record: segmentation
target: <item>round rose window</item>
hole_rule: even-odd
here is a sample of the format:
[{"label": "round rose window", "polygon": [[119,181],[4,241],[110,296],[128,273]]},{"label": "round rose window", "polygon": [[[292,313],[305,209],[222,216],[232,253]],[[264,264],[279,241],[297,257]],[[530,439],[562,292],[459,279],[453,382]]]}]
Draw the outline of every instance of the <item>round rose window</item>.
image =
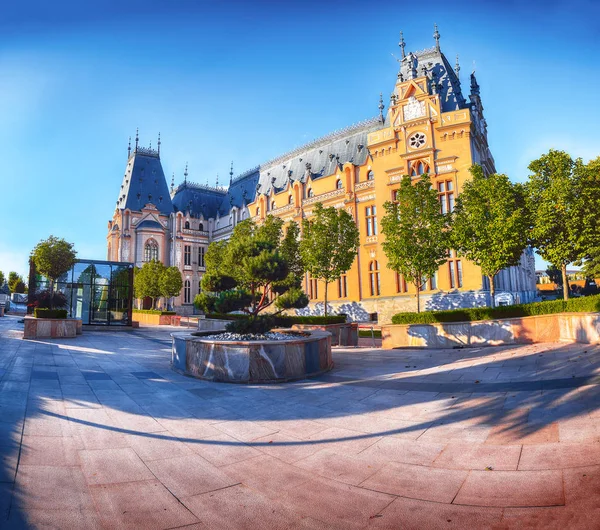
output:
[{"label": "round rose window", "polygon": [[409,144],[411,148],[416,149],[417,149],[423,146],[426,142],[426,138],[425,134],[419,132],[414,134],[409,138]]}]

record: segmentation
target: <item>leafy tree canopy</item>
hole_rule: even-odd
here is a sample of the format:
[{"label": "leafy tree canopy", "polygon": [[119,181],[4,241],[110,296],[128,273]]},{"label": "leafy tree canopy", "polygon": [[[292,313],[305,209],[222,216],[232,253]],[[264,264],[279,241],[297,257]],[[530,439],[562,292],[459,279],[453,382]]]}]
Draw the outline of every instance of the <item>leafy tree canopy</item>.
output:
[{"label": "leafy tree canopy", "polygon": [[568,299],[568,283],[566,277],[566,266],[581,257],[580,239],[583,228],[581,213],[581,204],[579,197],[578,167],[582,164],[580,160],[574,161],[565,151],[552,150],[531,162],[528,168],[532,172],[526,185],[527,205],[532,218],[531,243],[541,257],[562,271],[563,279],[563,298]]},{"label": "leafy tree canopy", "polygon": [[136,268],[134,272],[134,290],[136,298],[144,298],[148,297],[152,299],[152,306],[155,307],[157,299],[162,296],[162,292],[160,283],[160,279],[165,269],[164,265],[159,261],[154,260],[147,262],[140,268]]},{"label": "leafy tree canopy", "polygon": [[32,251],[32,258],[38,272],[49,279],[53,283],[73,266],[76,261],[76,251],[73,250],[73,244],[51,235],[48,239],[40,241]]},{"label": "leafy tree canopy", "polygon": [[523,251],[528,244],[529,226],[529,217],[525,202],[525,194],[522,184],[512,184],[506,175],[498,174],[485,175],[480,165],[474,165],[470,170],[473,178],[465,183],[463,189],[457,199],[453,216],[452,231],[452,245],[460,255],[477,264],[489,281],[492,301],[494,300],[494,276],[506,267],[518,265]]},{"label": "leafy tree canopy", "polygon": [[324,301],[325,315],[327,315],[327,285],[349,270],[356,257],[359,244],[359,231],[353,218],[345,210],[332,207],[324,208],[321,203],[317,203],[314,208],[312,218],[303,220],[302,230],[303,234],[300,246],[300,251],[305,268],[313,278],[322,280],[325,284],[325,297]]},{"label": "leafy tree canopy", "polygon": [[417,311],[420,312],[420,287],[424,279],[433,276],[441,264],[445,262],[450,244],[449,231],[449,218],[442,214],[436,190],[432,189],[429,176],[425,173],[420,180],[413,184],[409,176],[403,177],[397,195],[397,202],[386,202],[384,206],[386,213],[382,220],[382,231],[385,236],[385,240],[382,245],[388,260],[388,267],[398,273],[403,275],[406,280],[414,284],[417,292]]},{"label": "leafy tree canopy", "polygon": [[1,270],[0,272],[0,288],[5,282],[5,277],[3,272]]},{"label": "leafy tree canopy", "polygon": [[202,280],[202,293],[195,298],[196,305],[207,312],[215,311],[223,313],[234,311],[242,311],[250,317],[247,322],[238,326],[247,326],[246,331],[262,331],[271,324],[264,321],[265,325],[259,324],[257,318],[260,312],[273,305],[280,310],[305,307],[308,301],[304,293],[295,286],[295,278],[301,266],[297,260],[298,252],[292,240],[297,227],[288,226],[289,237],[282,238],[283,220],[268,215],[263,224],[258,226],[250,220],[245,220],[236,225],[228,242],[217,242],[210,245],[206,255],[206,272]]},{"label": "leafy tree canopy", "polygon": [[24,282],[22,277],[16,271],[10,271],[9,274],[8,284],[9,288],[12,293],[24,293],[26,289],[26,286]]},{"label": "leafy tree canopy", "polygon": [[159,278],[159,287],[162,297],[169,298],[179,296],[183,286],[183,283],[180,271],[177,267],[172,266],[170,267],[164,268]]}]

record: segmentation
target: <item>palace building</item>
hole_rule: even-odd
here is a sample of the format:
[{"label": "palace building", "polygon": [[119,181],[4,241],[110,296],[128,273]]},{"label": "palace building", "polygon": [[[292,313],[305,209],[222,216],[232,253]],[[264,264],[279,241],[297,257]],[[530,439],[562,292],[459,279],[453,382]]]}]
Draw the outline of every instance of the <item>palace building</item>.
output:
[{"label": "palace building", "polygon": [[[365,320],[377,312],[380,322],[389,322],[395,312],[416,310],[415,288],[388,268],[379,226],[385,202],[393,199],[404,174],[417,178],[428,172],[438,193],[442,212],[450,213],[473,164],[480,164],[488,175],[496,170],[488,144],[487,132],[479,86],[474,73],[470,75],[467,99],[461,86],[458,58],[453,68],[441,50],[437,26],[434,33],[435,47],[421,51],[406,53],[404,39],[400,40],[401,55],[400,64],[387,111],[380,97],[379,116],[329,135],[263,164],[234,178],[232,169],[228,188],[206,186],[187,182],[187,167],[183,183],[169,188],[160,162],[160,139],[156,150],[140,147],[137,133],[134,148],[130,147],[127,165],[113,217],[107,228],[108,260],[132,261],[138,266],[151,259],[159,259],[166,265],[176,265],[182,272],[185,287],[176,302],[177,311],[184,314],[193,312],[193,299],[200,289],[200,280],[205,270],[204,255],[210,242],[228,238],[237,223],[248,217],[260,223],[268,214],[298,222],[310,216],[315,203],[346,209],[354,218],[360,231],[360,249],[351,269],[329,288],[329,303],[333,311],[345,313],[355,320]],[[489,287],[479,268],[449,250],[447,262],[421,286],[422,307],[429,309],[446,309],[490,304]],[[533,252],[529,249],[523,253],[520,265],[502,271],[496,278],[496,303],[529,303],[537,294]],[[304,287],[312,302],[304,312],[322,312],[323,284],[307,276]]]}]

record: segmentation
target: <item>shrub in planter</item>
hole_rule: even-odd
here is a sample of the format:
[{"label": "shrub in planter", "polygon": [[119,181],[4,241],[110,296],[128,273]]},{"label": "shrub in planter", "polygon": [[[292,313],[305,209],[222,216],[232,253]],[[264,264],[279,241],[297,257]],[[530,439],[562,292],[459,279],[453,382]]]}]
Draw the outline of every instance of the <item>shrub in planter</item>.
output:
[{"label": "shrub in planter", "polygon": [[66,319],[68,314],[67,309],[56,309],[42,308],[38,307],[34,309],[34,318],[47,318],[62,319]]},{"label": "shrub in planter", "polygon": [[51,309],[54,308],[63,308],[67,306],[67,300],[65,296],[62,292],[58,291],[53,292],[49,290],[45,290],[32,295],[34,307],[37,308]]}]

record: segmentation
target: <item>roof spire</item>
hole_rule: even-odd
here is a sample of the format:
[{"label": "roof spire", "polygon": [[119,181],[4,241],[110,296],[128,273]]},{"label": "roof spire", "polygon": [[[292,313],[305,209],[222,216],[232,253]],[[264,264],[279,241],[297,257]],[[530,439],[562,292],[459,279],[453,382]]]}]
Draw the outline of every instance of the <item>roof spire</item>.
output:
[{"label": "roof spire", "polygon": [[188,168],[188,163],[186,162],[184,173],[184,184],[187,184]]},{"label": "roof spire", "polygon": [[383,109],[384,111],[385,106],[383,102],[382,92],[381,94],[380,92],[379,106],[378,104],[379,114],[379,118],[382,123],[384,122]]},{"label": "roof spire", "polygon": [[455,72],[457,76],[458,78],[459,76],[460,69],[459,60],[459,56],[457,53],[456,57]]},{"label": "roof spire", "polygon": [[158,134],[158,154],[160,157],[160,152],[161,142],[160,131]]},{"label": "roof spire", "polygon": [[131,136],[129,136],[128,149],[128,160],[131,154]]},{"label": "roof spire", "polygon": [[232,184],[233,178],[233,160],[231,163],[230,171],[229,175],[230,173],[230,185]]},{"label": "roof spire", "polygon": [[434,32],[433,36],[436,42],[435,48],[439,53],[440,49],[440,46],[439,41],[440,37],[440,33],[439,33],[437,24],[434,24]]},{"label": "roof spire", "polygon": [[218,188],[219,186],[219,177],[217,172],[216,179],[216,186],[214,187]]},{"label": "roof spire", "polygon": [[173,171],[172,175],[171,184],[171,192],[173,192],[174,188],[175,175]]},{"label": "roof spire", "polygon": [[402,58],[405,58],[405,43],[402,30],[401,32],[400,30],[400,37],[399,46],[401,49]]},{"label": "roof spire", "polygon": [[138,149],[139,137],[139,128],[136,128],[135,146],[135,151],[136,153]]}]

